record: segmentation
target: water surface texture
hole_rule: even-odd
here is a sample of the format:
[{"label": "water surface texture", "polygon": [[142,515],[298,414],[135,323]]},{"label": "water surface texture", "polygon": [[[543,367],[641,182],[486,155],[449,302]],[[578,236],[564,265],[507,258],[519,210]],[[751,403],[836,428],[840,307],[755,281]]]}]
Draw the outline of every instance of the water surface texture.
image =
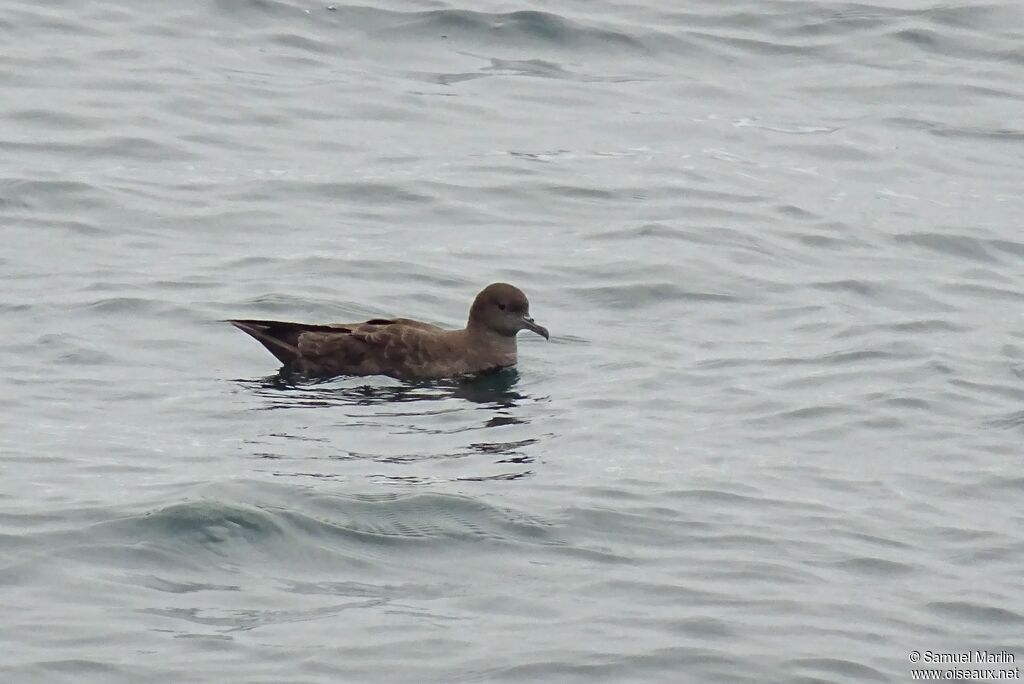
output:
[{"label": "water surface texture", "polygon": [[[10,682],[908,682],[911,651],[1005,650],[1024,660],[1024,614],[1021,443],[1024,436],[1024,12],[1019,2],[535,0],[372,0],[363,4],[265,0],[97,2],[2,0],[0,9],[0,578],[0,676]],[[287,383],[262,347],[218,320],[237,316],[327,322],[406,314],[457,327],[479,288],[499,279],[521,286],[553,339],[521,335],[519,370],[477,381],[410,385],[382,378]]]}]

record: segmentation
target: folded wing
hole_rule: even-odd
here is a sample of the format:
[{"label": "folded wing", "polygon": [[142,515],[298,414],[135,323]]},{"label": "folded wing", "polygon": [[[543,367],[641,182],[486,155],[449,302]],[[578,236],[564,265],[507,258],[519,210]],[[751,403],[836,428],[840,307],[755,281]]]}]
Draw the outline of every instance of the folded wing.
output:
[{"label": "folded wing", "polygon": [[413,326],[403,321],[393,321],[386,324],[375,321],[351,327],[347,332],[328,331],[309,331],[300,335],[298,342],[299,358],[297,368],[302,372],[318,375],[334,375],[338,374],[367,375],[381,374],[402,378],[424,378],[438,376],[437,366],[452,356],[450,346],[442,329],[417,322]]},{"label": "folded wing", "polygon": [[375,319],[356,324],[315,325],[275,321],[235,320],[228,321],[256,339],[289,369],[312,375],[364,375],[381,374],[404,378],[424,378],[463,372],[460,368],[442,368],[452,355],[446,331],[436,326],[408,319]]}]

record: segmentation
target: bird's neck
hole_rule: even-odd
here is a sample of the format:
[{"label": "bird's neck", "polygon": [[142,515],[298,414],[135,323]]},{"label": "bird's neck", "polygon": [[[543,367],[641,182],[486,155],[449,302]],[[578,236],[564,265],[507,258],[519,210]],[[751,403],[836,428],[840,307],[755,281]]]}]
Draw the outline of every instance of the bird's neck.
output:
[{"label": "bird's neck", "polygon": [[517,360],[517,345],[515,336],[502,335],[490,329],[469,323],[463,332],[471,347],[476,350],[481,358],[481,365],[491,366],[506,366],[515,364]]}]

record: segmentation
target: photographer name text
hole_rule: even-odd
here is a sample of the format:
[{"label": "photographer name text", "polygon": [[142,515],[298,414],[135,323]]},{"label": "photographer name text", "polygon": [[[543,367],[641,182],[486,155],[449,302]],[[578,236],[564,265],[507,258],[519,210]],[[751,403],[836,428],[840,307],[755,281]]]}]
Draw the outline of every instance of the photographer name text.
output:
[{"label": "photographer name text", "polygon": [[926,650],[912,652],[910,658],[913,662],[928,663],[1015,663],[1015,655],[1007,651],[994,651],[980,650],[957,652],[941,652]]}]

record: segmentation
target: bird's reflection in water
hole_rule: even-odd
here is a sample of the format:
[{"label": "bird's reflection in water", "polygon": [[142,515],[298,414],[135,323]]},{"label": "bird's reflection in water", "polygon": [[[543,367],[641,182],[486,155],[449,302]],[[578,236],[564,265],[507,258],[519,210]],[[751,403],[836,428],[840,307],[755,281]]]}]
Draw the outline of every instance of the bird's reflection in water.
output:
[{"label": "bird's reflection in water", "polygon": [[[528,420],[513,414],[519,406],[534,401],[531,397],[517,390],[520,374],[513,367],[459,379],[424,382],[404,382],[378,377],[311,379],[280,372],[272,376],[249,380],[237,380],[238,384],[266,401],[255,410],[288,410],[316,408],[334,408],[351,421],[352,426],[380,428],[384,441],[391,435],[425,434],[435,435],[527,424]],[[434,460],[485,456],[498,457],[492,464],[505,464],[504,472],[480,476],[463,473],[454,479],[472,481],[495,480],[515,480],[532,475],[534,471],[521,469],[535,460],[523,450],[538,442],[537,437],[508,441],[475,441],[452,452],[438,453],[377,454],[348,452],[330,456],[332,461],[370,460],[387,465],[420,464]],[[369,474],[372,479],[393,484],[436,481],[435,477]],[[475,420],[469,425],[450,414],[478,415],[477,411],[487,412],[487,418],[481,422]],[[283,476],[302,476],[311,473],[277,472]],[[278,433],[272,436],[289,438],[287,434]],[[433,418],[448,414],[449,420]],[[507,473],[508,466],[521,468]]]},{"label": "bird's reflection in water", "polygon": [[271,400],[263,409],[267,410],[303,407],[372,406],[398,403],[462,399],[478,404],[485,404],[493,407],[512,408],[519,402],[530,398],[514,390],[520,375],[513,367],[458,379],[417,382],[405,382],[376,377],[372,378],[358,378],[359,384],[352,383],[357,378],[337,379],[311,379],[281,371],[275,375],[255,380],[236,380],[240,384],[253,389],[257,394]]},{"label": "bird's reflection in water", "polygon": [[[526,471],[503,473],[493,475],[479,476],[469,476],[454,478],[458,481],[465,482],[508,481],[513,481],[531,477],[536,473],[527,469]],[[432,484],[434,480],[412,476],[378,476],[372,479],[381,482],[391,484],[404,484],[409,485],[428,484]]]}]

